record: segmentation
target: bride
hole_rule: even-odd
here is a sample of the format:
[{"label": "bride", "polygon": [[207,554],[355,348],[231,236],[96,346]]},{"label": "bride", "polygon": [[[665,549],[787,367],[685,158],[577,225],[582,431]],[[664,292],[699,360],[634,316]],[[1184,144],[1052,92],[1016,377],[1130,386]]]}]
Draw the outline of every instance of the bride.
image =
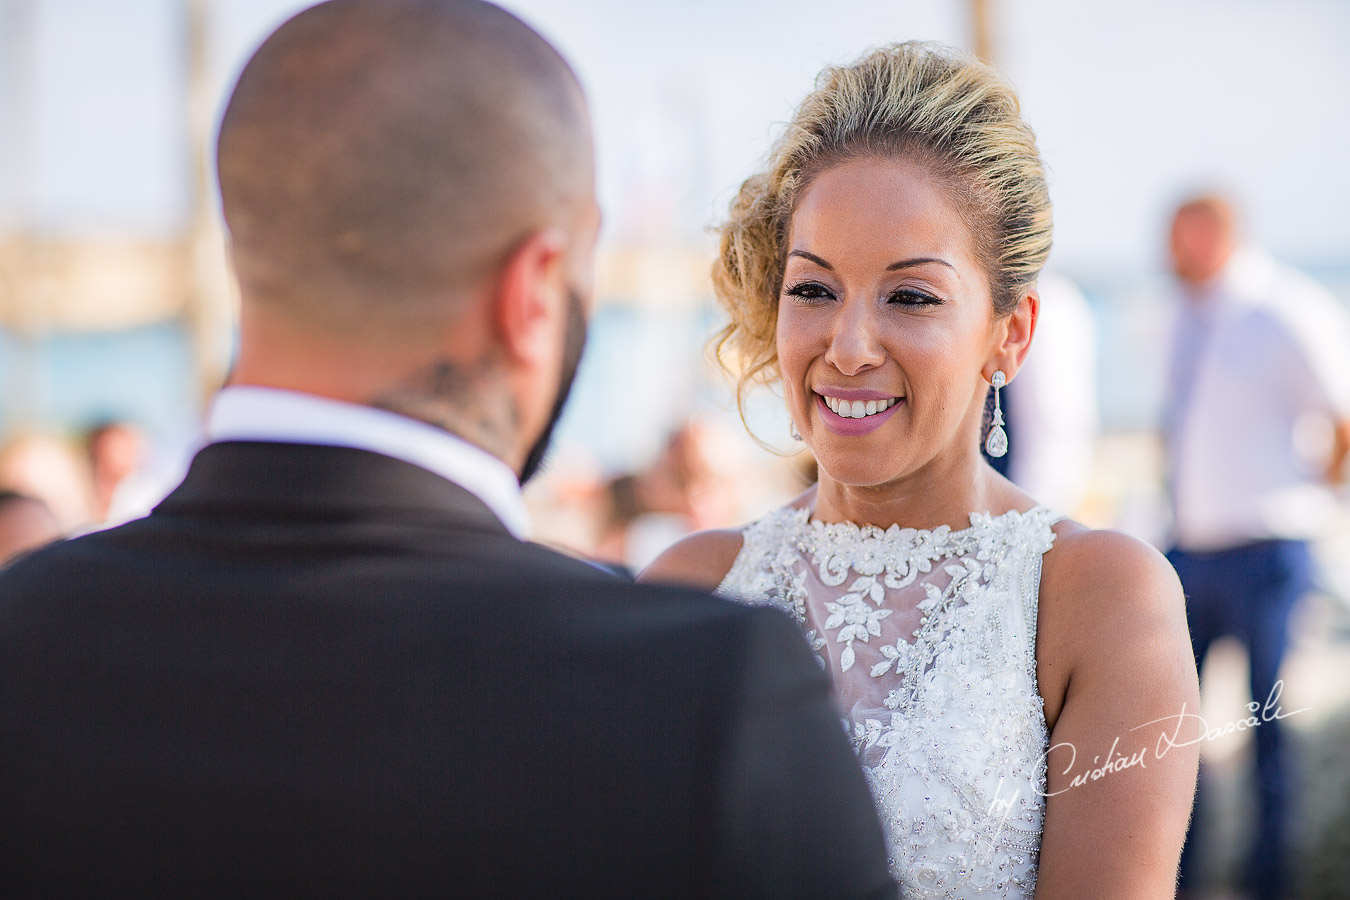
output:
[{"label": "bride", "polygon": [[1006,441],[999,411],[985,433],[985,398],[1016,377],[1033,339],[1039,304],[1035,283],[1050,247],[1050,209],[1042,163],[1013,93],[990,69],[954,50],[913,42],[877,50],[852,66],[826,70],[771,154],[767,170],[747,180],[732,205],[714,272],[715,289],[731,317],[718,351],[742,365],[741,398],[754,380],[780,382],[795,433],[818,460],[819,482],[791,504],[740,530],[699,532],[669,549],[642,577],[695,584],[747,602],[776,605],[795,617],[828,670],[888,834],[892,868],[906,897],[1171,897],[1195,785],[1197,682],[1177,579],[1159,553],[1125,535],[1089,530],[1037,504],[982,461],[981,441],[996,455]]}]

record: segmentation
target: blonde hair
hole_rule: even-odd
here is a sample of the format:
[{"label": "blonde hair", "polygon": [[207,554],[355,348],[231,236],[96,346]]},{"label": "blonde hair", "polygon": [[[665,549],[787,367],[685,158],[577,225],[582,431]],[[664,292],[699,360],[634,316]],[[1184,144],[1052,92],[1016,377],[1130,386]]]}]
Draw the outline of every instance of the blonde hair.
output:
[{"label": "blonde hair", "polygon": [[924,165],[943,183],[974,237],[977,255],[988,276],[996,315],[1008,315],[1017,304],[1021,291],[1035,281],[1051,248],[1051,211],[1045,175],[1032,131],[1021,118],[1020,105],[1013,89],[993,70],[963,52],[930,42],[906,42],[876,49],[851,66],[826,68],[769,155],[767,169],[745,180],[720,231],[720,253],[712,272],[714,290],[731,321],[714,339],[715,354],[724,367],[739,374],[738,405],[742,411],[749,386],[774,381],[778,375],[775,331],[790,223],[799,196],[816,174],[838,163],[863,156],[904,157]]}]

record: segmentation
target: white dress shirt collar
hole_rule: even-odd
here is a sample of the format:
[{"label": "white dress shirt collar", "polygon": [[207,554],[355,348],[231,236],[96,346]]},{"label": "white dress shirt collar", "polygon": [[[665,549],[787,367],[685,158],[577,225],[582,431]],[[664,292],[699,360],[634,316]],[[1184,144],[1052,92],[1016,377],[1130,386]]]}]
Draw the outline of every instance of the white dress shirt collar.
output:
[{"label": "white dress shirt collar", "polygon": [[1259,304],[1269,300],[1268,293],[1270,285],[1278,276],[1278,268],[1273,258],[1258,247],[1243,245],[1236,248],[1228,262],[1210,281],[1196,289],[1191,290],[1193,310],[1202,316],[1213,316],[1221,309],[1225,310]]},{"label": "white dress shirt collar", "polygon": [[419,466],[451,481],[478,497],[517,538],[524,539],[529,531],[529,519],[516,475],[506,464],[485,451],[438,428],[398,414],[303,393],[255,386],[236,386],[224,388],[213,401],[207,422],[207,435],[210,441],[259,441],[347,447],[375,452]]}]

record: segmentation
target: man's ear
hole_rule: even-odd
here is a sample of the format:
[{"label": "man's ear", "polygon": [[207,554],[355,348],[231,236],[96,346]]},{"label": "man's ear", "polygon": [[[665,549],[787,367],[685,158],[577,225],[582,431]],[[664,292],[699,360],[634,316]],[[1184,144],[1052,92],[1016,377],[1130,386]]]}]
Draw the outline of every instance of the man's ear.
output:
[{"label": "man's ear", "polygon": [[1026,289],[1012,312],[997,322],[994,351],[985,375],[987,379],[992,377],[993,371],[1002,369],[1010,383],[1024,363],[1034,335],[1039,318],[1040,300],[1037,288],[1033,286]]},{"label": "man's ear", "polygon": [[561,318],[566,310],[566,288],[563,234],[556,228],[546,228],[532,233],[510,253],[497,279],[492,304],[494,324],[506,352],[518,361],[537,363],[552,359],[558,352]]}]

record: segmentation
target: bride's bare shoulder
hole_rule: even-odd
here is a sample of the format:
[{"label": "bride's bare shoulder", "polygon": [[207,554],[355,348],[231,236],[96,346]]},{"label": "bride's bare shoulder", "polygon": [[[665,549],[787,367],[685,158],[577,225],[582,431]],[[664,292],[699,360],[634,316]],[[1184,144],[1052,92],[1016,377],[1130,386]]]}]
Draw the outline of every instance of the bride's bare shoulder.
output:
[{"label": "bride's bare shoulder", "polygon": [[1057,525],[1054,547],[1045,555],[1040,586],[1038,668],[1048,721],[1054,721],[1071,679],[1083,686],[1098,679],[1119,689],[1132,684],[1141,689],[1162,671],[1195,678],[1181,588],[1174,572],[1162,554],[1145,542],[1118,532],[1090,529],[1068,520]]},{"label": "bride's bare shoulder", "polygon": [[683,585],[709,591],[714,590],[722,581],[731,568],[743,545],[743,538],[741,529],[718,529],[697,532],[684,538],[667,549],[639,574],[638,581]]},{"label": "bride's bare shoulder", "polygon": [[1077,594],[1079,588],[1091,586],[1094,594],[1107,594],[1118,602],[1123,596],[1145,598],[1161,595],[1171,600],[1177,592],[1174,573],[1162,554],[1145,542],[1120,532],[1092,529],[1071,520],[1063,520],[1054,527],[1056,536],[1053,549],[1046,555],[1042,583],[1043,595],[1048,585],[1052,595],[1060,592],[1053,590],[1060,586],[1067,588],[1063,593]]},{"label": "bride's bare shoulder", "polygon": [[[705,530],[689,535],[666,550],[639,574],[638,581],[683,585],[711,592],[719,586],[731,569],[744,545],[744,528]],[[812,485],[790,502],[783,509],[807,509],[814,500],[816,488]]]}]

